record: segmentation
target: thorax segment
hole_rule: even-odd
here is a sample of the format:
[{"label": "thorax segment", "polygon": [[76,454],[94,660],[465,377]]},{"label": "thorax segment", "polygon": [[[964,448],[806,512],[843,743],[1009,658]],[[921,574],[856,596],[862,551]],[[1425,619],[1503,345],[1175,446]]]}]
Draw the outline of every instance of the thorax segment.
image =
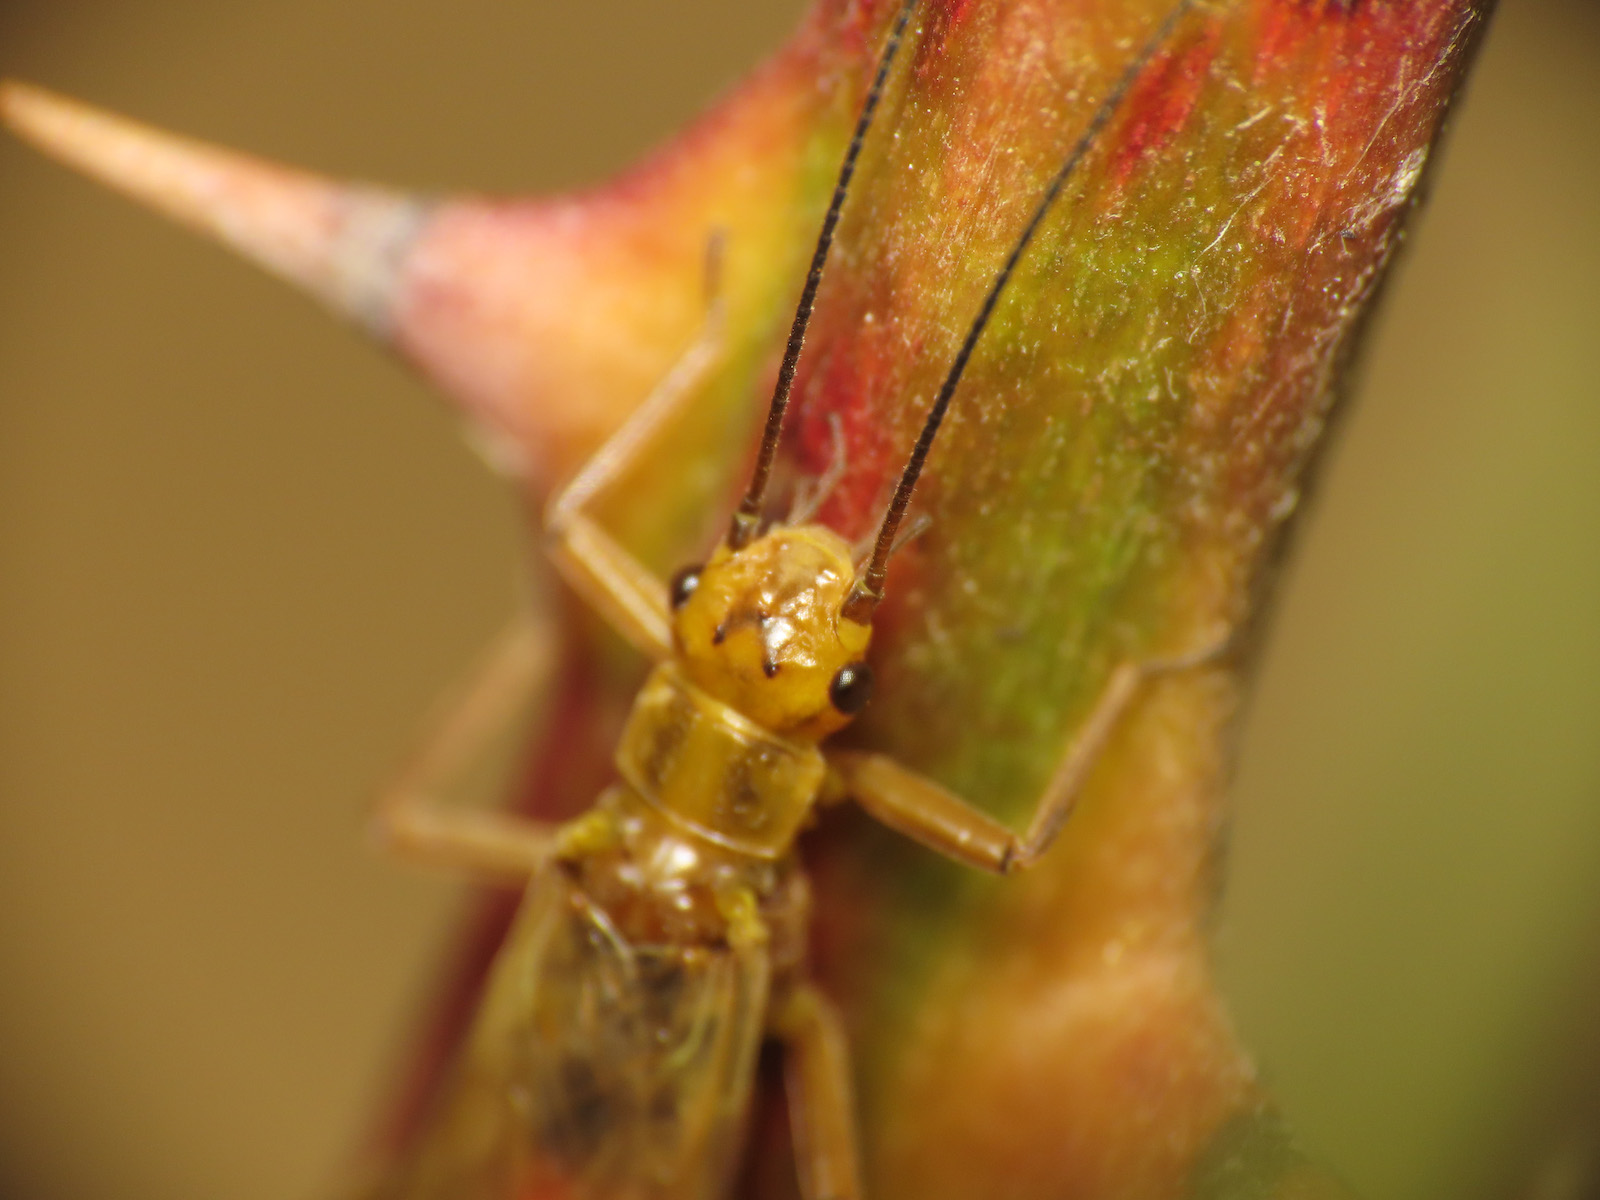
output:
[{"label": "thorax segment", "polygon": [[788,852],[822,786],[827,768],[816,745],[774,734],[690,683],[673,663],[663,663],[655,669],[640,691],[619,743],[615,761],[623,778],[646,800],[678,825],[714,843],[759,859],[776,859]]}]

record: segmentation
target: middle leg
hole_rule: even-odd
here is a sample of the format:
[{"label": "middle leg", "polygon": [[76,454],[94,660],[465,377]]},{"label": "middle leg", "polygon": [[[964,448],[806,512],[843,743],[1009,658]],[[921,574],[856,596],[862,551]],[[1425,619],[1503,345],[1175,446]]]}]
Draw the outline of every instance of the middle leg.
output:
[{"label": "middle leg", "polygon": [[549,625],[536,623],[531,614],[521,614],[501,633],[467,674],[442,700],[408,762],[377,800],[372,823],[374,837],[384,849],[409,859],[520,883],[541,868],[555,848],[555,828],[509,812],[463,809],[444,800],[546,678],[554,647]]}]

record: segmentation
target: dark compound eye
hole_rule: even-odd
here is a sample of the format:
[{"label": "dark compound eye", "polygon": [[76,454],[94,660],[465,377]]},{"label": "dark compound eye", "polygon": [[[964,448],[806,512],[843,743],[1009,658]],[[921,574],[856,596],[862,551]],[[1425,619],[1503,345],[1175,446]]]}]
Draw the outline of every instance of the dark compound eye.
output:
[{"label": "dark compound eye", "polygon": [[860,712],[870,700],[873,687],[873,676],[870,667],[864,662],[857,662],[841,668],[830,684],[830,699],[833,705],[840,713],[853,716]]},{"label": "dark compound eye", "polygon": [[672,610],[676,610],[682,607],[697,588],[701,569],[700,565],[691,565],[681,569],[672,577],[669,587],[669,599]]}]

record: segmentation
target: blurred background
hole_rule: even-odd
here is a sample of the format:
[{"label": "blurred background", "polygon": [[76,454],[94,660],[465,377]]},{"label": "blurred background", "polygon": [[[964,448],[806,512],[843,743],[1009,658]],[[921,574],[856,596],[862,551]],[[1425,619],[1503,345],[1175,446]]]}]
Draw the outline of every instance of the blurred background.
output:
[{"label": "blurred background", "polygon": [[[0,138],[0,1194],[42,1200],[314,1200],[369,1123],[462,903],[455,886],[378,860],[360,844],[365,808],[437,692],[511,611],[521,534],[516,505],[461,443],[449,413],[393,363],[281,286]],[[1584,1157],[1600,1158],[1600,480],[1600,10],[1571,0],[1519,0],[1496,17],[1414,241],[1368,349],[1359,389],[1291,562],[1242,750],[1218,955],[1239,1024],[1306,1146],[1370,1198],[1579,1197]],[[801,1],[619,0],[597,5],[285,0],[2,0],[0,68],[175,129],[334,173],[430,189],[546,191],[598,180],[662,139],[784,37]]]}]

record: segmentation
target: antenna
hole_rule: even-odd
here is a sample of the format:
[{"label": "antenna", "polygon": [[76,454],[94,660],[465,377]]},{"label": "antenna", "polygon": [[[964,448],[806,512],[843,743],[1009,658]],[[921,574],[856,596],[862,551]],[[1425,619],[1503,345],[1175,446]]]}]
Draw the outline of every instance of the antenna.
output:
[{"label": "antenna", "polygon": [[896,535],[933,442],[966,367],[1008,281],[1065,184],[1116,111],[1138,77],[1195,0],[1180,0],[1125,70],[1092,117],[1085,130],[1054,177],[984,299],[939,390],[896,487],[876,540],[869,566],[856,583],[842,610],[844,618],[866,624],[882,596],[888,561],[895,545]]},{"label": "antenna", "polygon": [[865,138],[885,88],[886,81],[917,0],[904,0],[886,41],[848,147],[820,231],[779,370],[750,485],[732,519],[727,539],[728,548],[738,550],[751,541],[758,529],[765,492],[776,453],[798,363],[822,274],[841,211]]}]

